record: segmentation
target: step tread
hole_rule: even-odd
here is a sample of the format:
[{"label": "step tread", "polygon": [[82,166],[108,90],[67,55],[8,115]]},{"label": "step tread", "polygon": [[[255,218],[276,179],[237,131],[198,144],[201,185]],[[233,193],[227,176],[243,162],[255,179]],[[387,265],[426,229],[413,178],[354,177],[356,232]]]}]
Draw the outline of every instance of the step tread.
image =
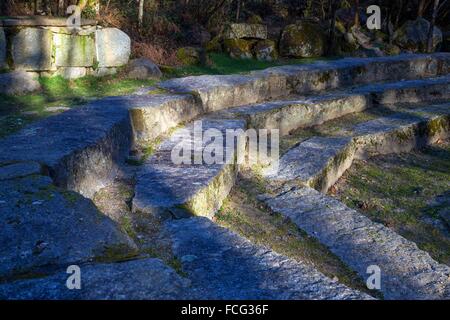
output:
[{"label": "step tread", "polygon": [[368,218],[354,210],[347,207],[341,202],[308,187],[300,187],[279,195],[267,198],[266,202],[271,209],[291,219],[297,226],[316,238],[364,278],[369,277],[366,273],[368,265],[378,265],[381,269],[381,289],[386,299],[445,299],[450,297],[450,268],[433,260],[427,253],[417,248],[416,244],[407,240],[383,225],[373,222]]},{"label": "step tread", "polygon": [[314,268],[301,262],[297,262],[263,247],[258,246],[231,231],[216,225],[211,221],[205,218],[193,218],[189,219],[169,221],[166,228],[172,239],[174,254],[182,261],[183,269],[187,274],[197,295],[205,299],[372,299],[368,295],[349,288],[324,276]]},{"label": "step tread", "polygon": [[[210,187],[212,188],[209,192],[211,197],[223,200],[227,192],[231,188],[236,170],[233,160],[230,164],[225,161],[221,163],[207,164],[203,162],[199,164],[173,164],[171,157],[171,150],[182,141],[185,145],[193,143],[194,125],[193,122],[186,127],[176,130],[171,137],[163,142],[156,153],[144,163],[137,173],[137,181],[133,203],[134,210],[157,212],[170,210],[173,215],[185,205]],[[204,132],[211,128],[218,129],[224,135],[227,129],[240,129],[245,130],[246,123],[241,120],[232,120],[202,119],[202,131]],[[235,152],[234,148],[226,147],[224,151],[224,161],[228,155],[231,159]],[[197,214],[210,216],[213,212],[194,212]],[[208,144],[193,148],[203,151]],[[208,198],[203,201],[213,200]],[[213,209],[218,209],[216,204]]]},{"label": "step tread", "polygon": [[292,148],[280,158],[278,170],[270,167],[263,171],[266,178],[273,180],[279,180],[298,179],[306,183],[310,183],[320,176],[333,160],[345,153],[352,145],[356,141],[364,145],[370,143],[370,137],[386,134],[432,120],[433,119],[443,117],[450,115],[450,104],[444,104],[409,110],[405,109],[404,112],[378,118],[370,121],[357,124],[352,129],[353,134],[349,136],[313,137],[304,141]]}]

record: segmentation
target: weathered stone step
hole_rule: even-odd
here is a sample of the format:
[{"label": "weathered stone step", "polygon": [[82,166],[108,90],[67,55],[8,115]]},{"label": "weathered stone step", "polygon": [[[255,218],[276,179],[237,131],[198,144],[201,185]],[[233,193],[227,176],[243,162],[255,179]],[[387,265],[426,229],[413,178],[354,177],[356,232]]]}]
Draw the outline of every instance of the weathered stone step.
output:
[{"label": "weathered stone step", "polygon": [[344,92],[292,99],[268,102],[229,109],[222,113],[237,117],[241,117],[247,120],[249,127],[257,129],[279,129],[281,137],[295,129],[319,125],[325,122],[351,113],[363,111],[377,104],[415,103],[446,100],[450,98],[450,76],[439,77],[419,80],[403,81],[364,86],[350,89]]},{"label": "weathered stone step", "polygon": [[393,57],[371,58],[348,58],[331,61],[320,61],[315,63],[302,65],[290,65],[270,68],[265,70],[252,72],[247,75],[200,76],[175,79],[163,82],[160,86],[165,89],[180,93],[192,93],[199,97],[206,112],[212,112],[232,107],[261,102],[286,96],[290,94],[303,94],[331,89],[343,88],[358,85],[389,81],[410,80],[420,78],[433,77],[450,73],[450,54],[441,53],[426,55],[401,55]]},{"label": "weathered stone step", "polygon": [[300,180],[307,185],[323,192],[327,191],[351,165],[355,158],[363,158],[375,154],[380,154],[404,152],[420,147],[446,137],[450,135],[450,103],[417,109],[406,110],[402,113],[398,113],[359,124],[353,127],[352,136],[320,137],[314,137],[307,140],[294,147],[281,157],[278,167],[272,166],[265,170],[264,175],[271,180]]},{"label": "weathered stone step", "polygon": [[[0,282],[8,279],[26,276],[30,277],[47,273],[56,268],[73,264],[77,264],[93,260],[100,261],[107,261],[124,259],[137,254],[137,247],[131,239],[122,233],[114,222],[100,213],[91,201],[73,192],[62,190],[54,186],[49,177],[39,175],[39,166],[31,163],[21,164],[20,163],[0,168]],[[2,176],[1,172],[9,173]]]},{"label": "weathered stone step", "polygon": [[0,140],[0,164],[31,161],[41,164],[57,185],[80,193],[91,198],[95,192],[109,183],[116,173],[118,168],[134,145],[145,143],[163,133],[180,122],[190,120],[201,112],[191,95],[154,95],[146,94],[103,98],[85,105],[31,124],[18,133]]},{"label": "weathered stone step", "polygon": [[[203,152],[210,154],[211,149],[214,145],[210,139],[201,140],[195,140],[195,122],[175,131],[171,137],[161,144],[157,152],[143,164],[137,175],[137,181],[133,203],[133,210],[152,214],[162,218],[168,218],[173,217],[178,218],[196,215],[211,217],[220,207],[223,200],[228,194],[235,181],[238,168],[235,159],[235,146],[226,145],[226,130],[244,130],[246,126],[245,122],[241,120],[223,120],[202,119],[202,126],[198,132],[202,135],[213,129],[218,130],[219,138],[223,138],[216,152],[224,146],[222,161],[210,164],[201,156],[199,162],[194,162],[194,154],[198,153],[202,156]],[[188,163],[175,164],[171,157],[173,151],[182,146],[189,148]],[[180,149],[175,154],[181,154]],[[195,141],[199,141],[198,146]]]},{"label": "weathered stone step", "polygon": [[357,94],[370,94],[372,99],[372,103],[377,104],[416,103],[421,103],[429,101],[450,100],[450,75],[445,75],[445,76],[423,79],[410,80],[378,84],[373,84],[352,89],[351,92]]},{"label": "weathered stone step", "polygon": [[229,109],[225,114],[239,118],[243,118],[247,120],[249,127],[257,129],[279,129],[281,136],[286,135],[291,131],[298,128],[314,126],[329,120],[343,116],[350,113],[363,111],[371,106],[371,100],[368,95],[358,94],[334,94],[308,98],[304,98],[292,100],[268,102]]},{"label": "weathered stone step", "polygon": [[166,229],[172,240],[173,253],[181,260],[183,270],[192,282],[193,297],[204,299],[371,299],[369,295],[351,289],[328,278],[309,265],[289,259],[266,248],[254,245],[249,241],[226,229],[218,226],[206,218],[197,217],[189,219],[173,220],[166,222]]},{"label": "weathered stone step", "polygon": [[0,300],[122,300],[126,299],[145,300],[191,299],[189,291],[190,281],[180,276],[172,269],[166,266],[159,259],[141,259],[119,263],[80,265],[81,289],[68,290],[66,282],[71,275],[67,273],[65,269],[59,271],[53,275],[48,277],[17,281],[0,285]]},{"label": "weathered stone step", "polygon": [[376,266],[380,268],[381,274],[381,291],[386,299],[450,299],[450,268],[435,261],[425,252],[417,248],[416,244],[407,240],[390,229],[372,221],[356,211],[347,207],[339,201],[308,187],[295,187],[285,192],[274,196],[265,196],[265,201],[272,210],[290,219],[299,227],[324,244],[362,277],[366,279],[371,275],[367,273],[370,266]]}]

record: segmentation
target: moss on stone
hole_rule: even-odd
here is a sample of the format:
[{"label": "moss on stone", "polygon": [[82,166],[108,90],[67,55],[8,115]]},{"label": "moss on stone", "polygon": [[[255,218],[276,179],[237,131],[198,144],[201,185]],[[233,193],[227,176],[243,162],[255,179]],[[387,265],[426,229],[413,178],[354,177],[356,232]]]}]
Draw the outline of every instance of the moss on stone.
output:
[{"label": "moss on stone", "polygon": [[178,49],[176,55],[178,59],[184,65],[195,65],[199,64],[200,60],[200,55],[199,51],[195,48],[191,47],[185,47]]},{"label": "moss on stone", "polygon": [[250,59],[253,57],[252,50],[253,46],[256,42],[253,40],[239,39],[225,39],[224,42],[224,46],[225,50],[232,58],[239,59]]}]

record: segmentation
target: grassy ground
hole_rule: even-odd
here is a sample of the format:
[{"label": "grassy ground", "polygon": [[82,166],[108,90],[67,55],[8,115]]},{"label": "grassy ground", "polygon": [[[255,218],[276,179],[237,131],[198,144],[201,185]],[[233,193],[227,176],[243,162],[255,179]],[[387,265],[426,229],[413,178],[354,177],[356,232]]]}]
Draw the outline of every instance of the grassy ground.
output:
[{"label": "grassy ground", "polygon": [[36,93],[19,96],[12,96],[0,95],[0,138],[21,129],[23,127],[31,122],[54,114],[63,111],[64,109],[50,111],[49,107],[71,107],[82,104],[91,99],[106,96],[121,95],[128,94],[143,86],[155,85],[155,81],[149,80],[145,81],[121,79],[120,77],[110,77],[98,78],[90,76],[71,81],[58,77],[40,79],[42,90]]},{"label": "grassy ground", "polygon": [[435,259],[450,266],[450,227],[440,215],[440,210],[449,210],[448,202],[443,204],[447,208],[434,204],[437,197],[446,193],[450,190],[450,141],[446,141],[418,152],[396,155],[378,156],[366,161],[356,161],[353,165],[330,191],[332,195],[336,196],[349,206],[359,210],[373,220],[384,224],[418,245],[422,249],[427,251]]},{"label": "grassy ground", "polygon": [[254,243],[265,246],[279,253],[287,256],[295,260],[303,262],[313,266],[329,277],[356,289],[360,290],[381,298],[379,292],[369,291],[359,276],[351,270],[324,246],[278,214],[273,213],[262,203],[256,199],[256,195],[263,191],[263,187],[257,176],[248,171],[242,173],[238,183],[232,191],[215,218],[217,223],[240,234]]},{"label": "grassy ground", "polygon": [[[0,138],[19,130],[29,123],[62,111],[63,109],[55,110],[47,109],[51,107],[71,107],[82,104],[91,99],[107,96],[122,95],[129,94],[141,87],[156,85],[157,81],[149,80],[144,81],[125,79],[121,74],[102,78],[90,76],[71,81],[58,77],[40,79],[42,90],[36,93],[19,96],[12,96],[0,95]],[[314,61],[310,59],[298,60],[282,60],[274,62],[262,62],[254,60],[235,60],[223,54],[213,54],[210,57],[211,62],[209,66],[188,66],[176,68],[163,68],[164,74],[163,79],[193,75],[210,74],[227,74],[247,72],[283,64],[304,63]]]}]

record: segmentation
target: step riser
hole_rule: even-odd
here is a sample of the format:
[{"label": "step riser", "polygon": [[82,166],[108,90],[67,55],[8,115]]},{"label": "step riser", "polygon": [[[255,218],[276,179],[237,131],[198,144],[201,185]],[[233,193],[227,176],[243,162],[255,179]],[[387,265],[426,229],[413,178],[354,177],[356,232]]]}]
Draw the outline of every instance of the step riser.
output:
[{"label": "step riser", "polygon": [[306,103],[293,104],[271,111],[248,115],[247,119],[249,123],[249,127],[257,129],[278,129],[281,137],[287,135],[292,131],[299,128],[304,128],[322,124],[327,121],[352,113],[361,112],[371,107],[370,99],[364,95],[350,95],[350,96],[314,103]]},{"label": "step riser", "polygon": [[295,93],[302,94],[357,85],[368,84],[376,82],[387,81],[407,80],[430,77],[446,74],[450,72],[450,55],[442,54],[422,55],[361,59],[320,62],[306,66],[287,66],[270,68],[265,70],[252,72],[248,75],[222,76],[211,76],[191,77],[171,80],[161,83],[161,88],[175,92],[183,93],[190,92],[199,97],[206,112],[216,111],[238,106],[257,103]]},{"label": "step riser", "polygon": [[380,93],[372,93],[372,100],[374,104],[382,104],[386,105],[400,103],[418,103],[436,101],[442,101],[450,99],[450,83],[445,84],[438,84],[430,86],[425,87],[411,88],[400,89],[394,90],[388,90],[384,92]]},{"label": "step riser", "polygon": [[[246,141],[244,137],[246,125],[243,120],[205,120],[203,129],[215,128],[220,130],[226,142],[225,129],[241,130],[236,133],[237,144],[232,148],[228,145],[224,150],[224,155],[231,160],[222,164],[195,164],[175,165],[169,157],[174,147],[182,141],[196,144],[192,138],[192,126],[188,127],[189,138],[180,134],[181,131],[176,131],[168,141],[143,165],[142,173],[138,173],[137,182],[133,204],[133,211],[150,214],[162,220],[185,218],[196,216],[201,216],[212,218],[217,211],[235,183],[239,168],[237,161],[237,150],[245,150]],[[204,145],[201,150],[204,151]]]},{"label": "step riser", "polygon": [[265,110],[246,113],[244,109],[236,111],[229,110],[238,117],[243,115],[248,120],[250,128],[261,129],[263,128],[280,130],[280,135],[283,136],[288,134],[295,129],[311,127],[352,113],[357,113],[378,105],[391,105],[399,103],[419,103],[439,101],[450,99],[450,83],[441,83],[397,89],[393,89],[377,92],[374,90],[360,90],[365,93],[340,96],[328,99],[324,98],[318,101],[313,100],[307,103],[297,102],[287,103],[271,110]]},{"label": "step riser", "polygon": [[394,130],[386,133],[357,137],[341,152],[335,157],[331,159],[327,167],[318,176],[306,181],[309,186],[324,193],[326,193],[331,186],[335,184],[342,175],[351,165],[354,159],[366,159],[375,155],[408,152],[432,144],[441,139],[445,139],[450,137],[450,116],[439,116],[434,119]]},{"label": "step riser", "polygon": [[178,97],[174,97],[166,96],[169,98],[165,101],[151,106],[136,107],[130,108],[130,117],[132,122],[134,138],[134,148],[138,148],[143,147],[152,142],[166,132],[182,123],[190,121],[203,113],[203,110],[200,103],[196,100],[194,96],[188,95],[181,95]]}]

